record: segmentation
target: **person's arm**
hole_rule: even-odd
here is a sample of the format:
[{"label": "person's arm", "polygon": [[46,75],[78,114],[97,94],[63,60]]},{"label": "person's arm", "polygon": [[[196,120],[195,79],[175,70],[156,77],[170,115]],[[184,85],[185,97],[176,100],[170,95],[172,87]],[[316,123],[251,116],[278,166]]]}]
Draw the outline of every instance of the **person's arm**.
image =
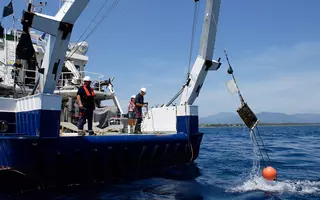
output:
[{"label": "person's arm", "polygon": [[139,100],[138,96],[136,96],[134,102],[135,106],[138,107],[142,107],[143,106],[140,102],[140,98]]},{"label": "person's arm", "polygon": [[80,95],[78,93],[77,98],[77,99],[79,107],[80,108],[82,109],[83,108],[83,104],[82,104]]},{"label": "person's arm", "polygon": [[81,99],[81,95],[80,97],[81,93],[81,89],[83,88],[80,87],[77,93],[77,101],[80,109],[84,108],[83,107],[83,106]]},{"label": "person's arm", "polygon": [[142,102],[140,103],[136,103],[136,106],[141,107],[145,107],[149,104],[147,103]]},{"label": "person's arm", "polygon": [[95,100],[96,94],[94,94],[93,99],[93,110],[95,110],[96,106]]},{"label": "person's arm", "polygon": [[137,103],[136,102],[136,106],[139,107],[143,107],[144,105],[145,104]]},{"label": "person's arm", "polygon": [[135,102],[138,102],[134,104],[136,105],[134,106],[139,107],[143,107],[147,105],[147,104],[143,102],[143,99],[139,98],[136,97],[135,100]]},{"label": "person's arm", "polygon": [[146,105],[142,102],[138,102],[140,103],[136,103],[135,106],[140,107],[142,107]]}]

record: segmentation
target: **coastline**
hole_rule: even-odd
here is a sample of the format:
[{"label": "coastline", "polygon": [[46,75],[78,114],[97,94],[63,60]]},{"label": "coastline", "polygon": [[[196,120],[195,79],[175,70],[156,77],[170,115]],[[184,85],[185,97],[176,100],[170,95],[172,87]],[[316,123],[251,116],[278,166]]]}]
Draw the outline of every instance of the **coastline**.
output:
[{"label": "coastline", "polygon": [[[258,126],[320,126],[320,123],[259,123]],[[243,124],[222,124],[218,123],[220,124],[199,124],[199,127],[202,128],[206,128],[223,127],[245,127],[245,125]]]}]

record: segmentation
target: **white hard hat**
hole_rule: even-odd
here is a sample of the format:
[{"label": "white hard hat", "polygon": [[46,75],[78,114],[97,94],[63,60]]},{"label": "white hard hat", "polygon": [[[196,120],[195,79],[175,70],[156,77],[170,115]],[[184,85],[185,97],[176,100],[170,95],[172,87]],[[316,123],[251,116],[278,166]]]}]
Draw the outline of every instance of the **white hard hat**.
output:
[{"label": "white hard hat", "polygon": [[135,95],[132,95],[131,98],[135,98]]},{"label": "white hard hat", "polygon": [[84,81],[91,81],[91,78],[89,76],[85,76],[83,80]]},{"label": "white hard hat", "polygon": [[142,91],[142,92],[146,93],[146,88],[141,88],[140,91]]}]

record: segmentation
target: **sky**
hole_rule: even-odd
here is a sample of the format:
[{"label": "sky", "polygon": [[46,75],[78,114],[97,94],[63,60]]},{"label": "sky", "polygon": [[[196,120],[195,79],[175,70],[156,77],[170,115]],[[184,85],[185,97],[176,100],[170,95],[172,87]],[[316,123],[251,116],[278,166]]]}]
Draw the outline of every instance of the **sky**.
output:
[{"label": "sky", "polygon": [[[244,98],[255,112],[281,112],[289,114],[300,113],[320,113],[320,58],[320,1],[316,0],[301,1],[281,0],[258,1],[250,0],[221,0],[221,4],[214,56],[216,60],[221,57],[222,67],[217,71],[209,71],[199,96],[193,105],[199,105],[199,116],[206,116],[222,112],[235,112],[240,103],[237,96],[229,94],[226,84],[232,77],[227,73],[228,66],[222,50],[226,49],[238,84]],[[188,69],[193,15],[195,4],[193,0],[164,0],[160,1],[152,0],[120,0],[117,5],[87,40],[89,44],[89,61],[86,67],[86,71],[101,73],[108,77],[115,77],[114,83],[115,91],[124,111],[127,112],[127,106],[130,96],[138,93],[141,87],[147,87],[145,99],[151,105],[160,105],[167,102],[178,92],[185,80]],[[82,34],[103,4],[105,0],[91,0],[86,8],[75,24],[72,34],[71,42],[76,42]],[[198,52],[204,14],[205,0],[200,0],[200,4],[195,35],[192,62],[194,62]],[[54,15],[59,7],[59,0],[50,0],[44,10],[46,14]],[[22,10],[27,8],[25,0],[13,0],[14,8],[16,17],[21,17]],[[12,16],[5,18],[2,22],[5,27],[12,27]],[[99,17],[104,14],[115,0],[109,0]],[[0,6],[5,6],[10,0],[0,0]]]}]

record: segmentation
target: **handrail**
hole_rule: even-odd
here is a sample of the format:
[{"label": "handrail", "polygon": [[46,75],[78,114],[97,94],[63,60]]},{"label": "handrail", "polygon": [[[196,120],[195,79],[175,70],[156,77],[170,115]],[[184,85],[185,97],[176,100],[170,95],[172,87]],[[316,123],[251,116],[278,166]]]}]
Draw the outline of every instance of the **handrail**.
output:
[{"label": "handrail", "polygon": [[[43,45],[41,46],[45,47],[47,42],[46,39],[40,40],[39,39],[42,35],[40,34],[31,32],[30,34],[31,38],[32,41],[36,41],[33,43],[36,43],[38,45]],[[14,35],[18,40],[21,36],[22,32],[23,31],[19,29],[9,28],[5,30],[5,35],[9,35],[8,32],[11,31],[15,31],[15,35]]]},{"label": "handrail", "polygon": [[93,72],[85,71],[80,71],[79,70],[80,74],[85,73],[96,75],[100,75],[99,76],[98,78],[102,78],[105,76],[102,74]]},{"label": "handrail", "polygon": [[[94,75],[98,77],[96,78],[91,78],[93,84],[98,83],[98,91],[102,91],[101,88],[101,82],[103,77],[106,77],[102,74],[93,72],[85,71],[79,71],[80,75],[80,77],[79,78],[75,78],[73,72],[61,72],[61,77],[58,81],[56,88],[59,89],[67,88],[68,86],[72,87],[72,86],[76,87],[81,85],[83,80],[84,74],[87,75]],[[34,83],[30,84],[26,84],[26,79],[30,79],[35,80],[37,79],[37,70],[23,69],[22,70],[23,73],[20,75],[21,69],[18,76],[15,74],[8,79],[10,79],[14,82],[15,80],[20,83],[24,86],[33,86],[36,84]],[[0,64],[4,65],[6,67],[10,67],[15,68],[13,67],[15,66],[6,64],[1,61],[0,60]],[[35,77],[29,76],[26,75],[26,72],[31,72],[35,73]],[[65,85],[65,83],[70,83],[74,80],[78,80],[78,82],[77,83],[73,83],[69,85]],[[66,78],[66,75],[70,75],[73,77],[69,78]],[[6,75],[5,74],[4,79],[6,79]],[[4,73],[7,74],[9,73]]]},{"label": "handrail", "polygon": [[80,83],[77,83],[69,86],[81,86],[83,78],[83,73],[87,74],[85,75],[91,74],[99,76],[96,78],[98,79],[92,78],[92,83],[98,82],[99,86],[98,87],[98,91],[101,91],[101,83],[102,79],[104,76],[105,75],[93,72],[83,71],[79,71],[80,75],[80,78],[76,78],[72,77],[73,78],[65,78],[64,75],[72,75],[75,73],[71,72],[61,72],[61,77],[58,81],[57,88],[59,89],[63,88],[65,84],[63,83],[71,83],[73,79],[74,80],[80,80]]}]

